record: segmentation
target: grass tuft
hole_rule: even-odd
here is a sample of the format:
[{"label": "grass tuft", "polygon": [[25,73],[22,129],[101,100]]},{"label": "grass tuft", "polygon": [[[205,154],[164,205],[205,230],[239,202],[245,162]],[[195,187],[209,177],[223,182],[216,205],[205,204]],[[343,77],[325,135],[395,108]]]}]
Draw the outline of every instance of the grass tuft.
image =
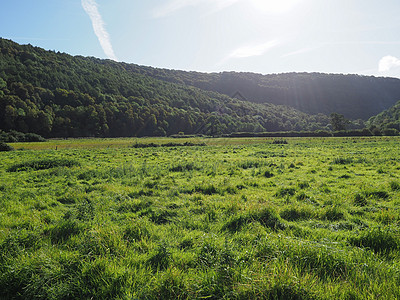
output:
[{"label": "grass tuft", "polygon": [[377,253],[387,254],[391,251],[395,251],[399,250],[400,244],[399,236],[398,232],[393,230],[389,227],[383,229],[379,227],[365,230],[358,234],[349,238],[349,242],[353,245],[359,247],[365,247],[370,249]]},{"label": "grass tuft", "polygon": [[400,183],[396,181],[392,181],[391,183],[390,181],[390,187],[392,191],[400,191]]},{"label": "grass tuft", "polygon": [[152,268],[153,272],[162,271],[168,268],[172,259],[172,256],[166,244],[164,243],[163,243],[159,245],[158,246],[153,252],[147,262]]},{"label": "grass tuft", "polygon": [[353,163],[353,158],[337,157],[338,158],[334,158],[333,163],[334,164],[339,164],[344,165]]},{"label": "grass tuft", "polygon": [[279,188],[275,195],[276,197],[280,197],[283,198],[281,197],[291,196],[295,195],[296,191],[296,189],[294,188]]}]

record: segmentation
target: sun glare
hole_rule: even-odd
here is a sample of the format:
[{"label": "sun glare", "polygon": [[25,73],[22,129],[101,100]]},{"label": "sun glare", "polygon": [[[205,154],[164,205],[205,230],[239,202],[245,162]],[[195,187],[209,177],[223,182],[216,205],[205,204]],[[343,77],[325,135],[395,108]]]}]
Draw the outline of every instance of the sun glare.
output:
[{"label": "sun glare", "polygon": [[287,11],[293,8],[300,0],[250,0],[253,6],[258,10],[263,11],[261,12],[276,13],[282,13]]}]

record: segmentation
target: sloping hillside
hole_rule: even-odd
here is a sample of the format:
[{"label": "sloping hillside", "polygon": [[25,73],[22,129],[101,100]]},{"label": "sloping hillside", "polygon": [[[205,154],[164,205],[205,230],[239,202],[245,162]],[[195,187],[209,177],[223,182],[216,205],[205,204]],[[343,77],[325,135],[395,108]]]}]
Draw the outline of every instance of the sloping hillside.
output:
[{"label": "sloping hillside", "polygon": [[351,119],[361,119],[366,120],[371,117],[390,107],[400,100],[400,79],[367,76],[313,73],[292,73],[265,75],[250,73],[227,72],[210,74],[194,72],[176,71],[129,65],[127,68],[136,73],[146,74],[155,78],[171,82],[183,83],[190,86],[194,86],[206,90],[213,91],[230,96],[236,96],[241,99],[256,103],[267,103],[290,106],[304,112],[314,114],[321,113],[329,115],[334,112],[342,114]]},{"label": "sloping hillside", "polygon": [[[266,104],[257,104],[231,98],[222,94],[204,90],[185,84],[158,79],[150,74],[149,68],[93,58],[75,57],[62,53],[57,53],[28,45],[22,45],[0,38],[0,129],[9,130],[28,131],[51,137],[102,136],[127,136],[168,135],[180,132],[213,135],[243,131],[311,130],[326,128],[329,121],[328,117],[323,115],[312,116],[289,107]],[[171,75],[176,71],[168,71]]]}]

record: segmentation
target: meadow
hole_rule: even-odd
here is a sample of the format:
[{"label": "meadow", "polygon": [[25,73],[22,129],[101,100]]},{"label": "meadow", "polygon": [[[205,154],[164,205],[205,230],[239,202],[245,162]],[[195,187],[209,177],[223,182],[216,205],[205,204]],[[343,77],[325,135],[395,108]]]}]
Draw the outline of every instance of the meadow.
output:
[{"label": "meadow", "polygon": [[209,139],[205,138],[177,139],[164,138],[53,140],[42,143],[11,144],[17,151],[0,152],[0,299],[400,299],[400,155],[400,138],[369,137],[365,138],[287,138]]}]

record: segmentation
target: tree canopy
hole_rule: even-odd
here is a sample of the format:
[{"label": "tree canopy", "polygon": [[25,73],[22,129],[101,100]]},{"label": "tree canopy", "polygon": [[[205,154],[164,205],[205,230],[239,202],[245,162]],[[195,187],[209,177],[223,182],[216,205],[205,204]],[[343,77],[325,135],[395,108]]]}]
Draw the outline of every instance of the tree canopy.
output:
[{"label": "tree canopy", "polygon": [[22,45],[0,38],[0,129],[36,133],[46,137],[114,136],[162,136],[180,133],[216,135],[241,131],[254,132],[292,130],[308,130],[325,129],[329,122],[329,118],[323,114],[310,115],[289,107],[270,104],[259,104],[232,98],[220,93],[205,90],[179,82],[171,82],[151,76],[147,73],[148,68],[89,57],[73,56],[63,53],[58,53],[27,45]]}]

